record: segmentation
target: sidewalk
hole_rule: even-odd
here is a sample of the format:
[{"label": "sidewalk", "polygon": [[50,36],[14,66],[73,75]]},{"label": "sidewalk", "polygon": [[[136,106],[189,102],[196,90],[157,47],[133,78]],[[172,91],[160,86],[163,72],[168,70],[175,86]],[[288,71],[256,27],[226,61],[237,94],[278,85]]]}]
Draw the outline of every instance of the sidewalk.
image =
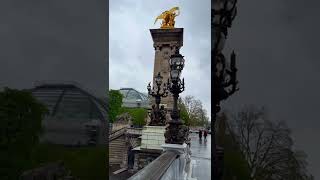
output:
[{"label": "sidewalk", "polygon": [[191,135],[190,133],[191,141],[191,150],[192,154],[191,154],[192,172],[192,177],[197,179],[200,180],[210,180],[211,178],[211,135],[207,135],[207,139],[205,142],[204,138],[204,136],[200,142],[198,135],[198,134],[192,133]]}]

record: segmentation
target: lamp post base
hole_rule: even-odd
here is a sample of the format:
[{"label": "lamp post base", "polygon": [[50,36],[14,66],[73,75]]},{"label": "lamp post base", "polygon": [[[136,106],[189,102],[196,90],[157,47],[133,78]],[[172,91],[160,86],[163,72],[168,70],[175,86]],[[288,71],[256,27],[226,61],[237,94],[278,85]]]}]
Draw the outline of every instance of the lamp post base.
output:
[{"label": "lamp post base", "polygon": [[166,131],[164,135],[165,137],[165,143],[170,144],[179,144],[181,145],[186,142],[186,139],[187,141],[189,131],[187,126],[183,125],[181,121],[169,121],[167,128],[166,126]]}]

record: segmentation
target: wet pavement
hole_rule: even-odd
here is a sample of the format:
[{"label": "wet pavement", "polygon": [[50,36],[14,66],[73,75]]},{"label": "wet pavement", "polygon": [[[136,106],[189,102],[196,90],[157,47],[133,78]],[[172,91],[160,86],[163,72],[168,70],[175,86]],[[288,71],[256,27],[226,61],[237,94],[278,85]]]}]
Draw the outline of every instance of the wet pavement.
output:
[{"label": "wet pavement", "polygon": [[192,174],[191,178],[195,178],[198,180],[210,180],[211,178],[211,136],[209,133],[206,140],[205,141],[203,136],[202,139],[203,140],[199,140],[198,134],[194,133],[190,133],[191,143],[191,152]]}]

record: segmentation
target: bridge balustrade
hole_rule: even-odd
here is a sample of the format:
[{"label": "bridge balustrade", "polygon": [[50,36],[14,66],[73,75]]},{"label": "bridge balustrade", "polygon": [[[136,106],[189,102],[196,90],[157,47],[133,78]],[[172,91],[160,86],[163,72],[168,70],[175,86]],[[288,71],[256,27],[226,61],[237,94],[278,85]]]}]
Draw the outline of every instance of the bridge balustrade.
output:
[{"label": "bridge balustrade", "polygon": [[190,159],[190,151],[189,147],[185,144],[181,145],[169,145],[165,144],[167,145],[163,145],[164,151],[160,156],[127,180],[139,180],[143,179],[154,180],[165,180],[178,179],[182,180],[191,177],[191,172],[192,172],[191,168]]}]

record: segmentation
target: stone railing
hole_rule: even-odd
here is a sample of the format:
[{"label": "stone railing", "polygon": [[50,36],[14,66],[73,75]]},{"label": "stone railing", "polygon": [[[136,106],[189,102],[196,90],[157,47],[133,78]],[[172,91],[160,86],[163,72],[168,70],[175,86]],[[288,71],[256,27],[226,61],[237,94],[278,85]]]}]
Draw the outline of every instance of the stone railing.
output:
[{"label": "stone railing", "polygon": [[142,135],[142,129],[144,128],[134,128],[128,127],[127,130],[127,132],[125,133],[133,135],[138,135],[136,136]]},{"label": "stone railing", "polygon": [[125,133],[126,133],[127,129],[127,127],[125,126],[121,128],[111,132],[109,135],[109,141],[111,141],[117,138]]},{"label": "stone railing", "polygon": [[136,174],[129,178],[129,180],[138,180],[142,179],[155,180],[169,180],[173,179],[180,180],[185,180],[191,177],[191,173],[192,171],[190,161],[190,151],[189,147],[185,144],[181,145],[171,144],[162,145],[164,152],[160,156],[138,172]]},{"label": "stone railing", "polygon": [[163,175],[166,174],[167,170],[178,156],[179,155],[175,152],[172,152],[168,151],[159,156],[158,158],[153,161],[147,166],[138,172],[133,176],[128,179],[129,180],[139,180],[143,179],[154,180],[160,180]]},{"label": "stone railing", "polygon": [[123,129],[124,127],[128,127],[128,124],[118,124],[114,123],[116,124],[111,124],[109,134],[110,134],[120,129]]}]

